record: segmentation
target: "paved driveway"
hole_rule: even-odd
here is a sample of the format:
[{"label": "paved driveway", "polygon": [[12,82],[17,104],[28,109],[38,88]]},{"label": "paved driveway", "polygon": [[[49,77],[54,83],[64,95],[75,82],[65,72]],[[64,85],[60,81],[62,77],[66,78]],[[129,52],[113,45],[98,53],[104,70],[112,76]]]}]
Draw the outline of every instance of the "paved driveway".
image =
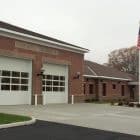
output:
[{"label": "paved driveway", "polygon": [[67,104],[58,104],[42,106],[0,106],[0,112],[14,113],[15,114],[30,115],[35,117],[40,120],[44,120],[49,121],[75,125],[98,129],[102,130],[106,130],[115,132],[119,132],[129,134],[139,135],[140,137],[140,109],[136,108],[121,107],[115,106],[111,106],[107,104],[92,104],[84,103],[82,104],[73,104],[75,105]]},{"label": "paved driveway", "polygon": [[82,127],[77,126],[67,125],[56,123],[44,121],[37,121],[35,124],[27,126],[23,126],[19,127],[4,129],[0,129],[0,140],[140,140],[140,137],[126,134],[117,133],[100,130]]}]

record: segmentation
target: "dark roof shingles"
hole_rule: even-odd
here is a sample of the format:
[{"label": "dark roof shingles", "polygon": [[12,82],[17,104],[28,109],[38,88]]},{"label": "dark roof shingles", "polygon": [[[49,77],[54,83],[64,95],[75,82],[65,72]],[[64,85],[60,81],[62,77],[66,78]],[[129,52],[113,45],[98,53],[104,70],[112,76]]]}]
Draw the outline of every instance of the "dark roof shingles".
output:
[{"label": "dark roof shingles", "polygon": [[93,75],[94,77],[94,74],[90,74],[92,73],[87,70],[89,66],[97,75],[98,76],[103,76],[110,77],[121,78],[134,80],[135,78],[136,77],[132,75],[124,72],[119,71],[116,69],[109,67],[99,64],[98,64],[94,62],[89,61],[85,61],[85,69],[84,74],[87,75]]},{"label": "dark roof shingles", "polygon": [[[57,39],[44,35],[31,31],[20,27],[18,27],[14,25],[1,21],[0,22],[0,27],[3,28],[7,29],[21,33],[26,34],[37,37],[44,39],[45,39],[56,42],[61,43],[63,44],[72,46],[77,48],[86,49],[81,47],[80,47],[76,45],[71,44]],[[87,50],[88,52],[88,49]]]}]

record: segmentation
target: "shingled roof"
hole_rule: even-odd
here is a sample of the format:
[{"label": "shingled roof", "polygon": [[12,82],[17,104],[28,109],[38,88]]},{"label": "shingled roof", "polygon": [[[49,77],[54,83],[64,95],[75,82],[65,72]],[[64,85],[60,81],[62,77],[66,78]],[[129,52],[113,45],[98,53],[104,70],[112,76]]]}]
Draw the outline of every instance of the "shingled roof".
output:
[{"label": "shingled roof", "polygon": [[89,76],[97,78],[117,79],[124,80],[122,79],[126,80],[131,81],[135,80],[134,81],[136,80],[135,76],[134,76],[131,74],[130,74],[116,70],[116,69],[109,67],[93,62],[89,61],[85,61],[84,70],[84,76],[91,77]]}]

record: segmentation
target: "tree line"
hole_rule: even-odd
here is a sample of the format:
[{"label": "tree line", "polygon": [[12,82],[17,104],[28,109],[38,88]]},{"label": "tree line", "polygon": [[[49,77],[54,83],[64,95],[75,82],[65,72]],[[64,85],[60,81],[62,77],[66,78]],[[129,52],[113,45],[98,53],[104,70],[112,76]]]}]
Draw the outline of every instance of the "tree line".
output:
[{"label": "tree line", "polygon": [[139,51],[137,47],[135,46],[133,46],[129,48],[124,48],[112,51],[108,56],[109,57],[108,62],[106,65],[110,67],[112,67],[124,72],[126,72],[134,75],[138,77],[139,73]]}]

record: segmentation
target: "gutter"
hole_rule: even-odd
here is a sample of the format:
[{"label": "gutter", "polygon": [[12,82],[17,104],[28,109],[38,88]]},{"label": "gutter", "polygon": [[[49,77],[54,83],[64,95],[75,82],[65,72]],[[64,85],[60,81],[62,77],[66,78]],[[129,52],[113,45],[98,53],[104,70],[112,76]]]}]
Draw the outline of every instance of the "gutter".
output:
[{"label": "gutter", "polygon": [[118,80],[128,81],[132,81],[132,79],[119,78],[115,77],[103,76],[99,76],[87,75],[83,75],[84,77],[95,78],[107,79]]},{"label": "gutter", "polygon": [[139,85],[139,82],[129,82],[128,85]]}]

